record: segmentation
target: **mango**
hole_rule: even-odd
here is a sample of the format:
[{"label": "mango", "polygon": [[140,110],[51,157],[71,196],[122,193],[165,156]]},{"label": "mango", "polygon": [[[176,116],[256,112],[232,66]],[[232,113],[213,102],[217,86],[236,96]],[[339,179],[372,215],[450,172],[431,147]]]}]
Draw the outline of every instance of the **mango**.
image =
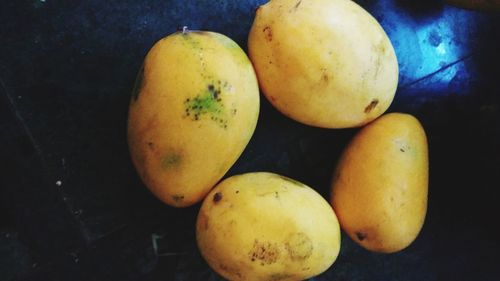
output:
[{"label": "mango", "polygon": [[251,63],[241,48],[229,38],[219,33],[203,31],[191,31],[185,30],[170,35],[155,43],[144,60],[129,107],[128,128],[128,141],[132,160],[142,180],[155,196],[171,206],[180,207],[190,206],[200,201],[223,176],[239,157],[248,143],[255,129],[259,112],[259,91],[255,73]]},{"label": "mango", "polygon": [[340,228],[334,212],[328,202],[313,189],[297,181],[277,174],[262,172],[254,172],[230,177],[220,183],[211,191],[203,202],[197,218],[196,229],[197,242],[202,255],[213,269],[228,280],[258,281],[263,280],[303,280],[322,273],[332,265],[338,256],[340,247]]},{"label": "mango", "polygon": [[327,128],[345,128],[362,126],[375,119],[385,112],[391,103],[395,94],[398,80],[398,64],[394,49],[386,33],[377,21],[365,10],[353,1],[347,0],[273,0],[258,8],[249,36],[248,43],[249,56],[254,65],[261,88],[265,96],[275,108],[285,115],[299,122],[313,126]]},{"label": "mango", "polygon": [[338,217],[342,229],[357,243],[368,250],[385,253],[397,252],[409,246],[417,237],[424,223],[427,209],[428,191],[428,151],[426,135],[424,130],[419,121],[411,115],[400,113],[391,113],[381,117],[360,130],[348,145],[341,157],[333,176],[331,197],[330,201]]}]

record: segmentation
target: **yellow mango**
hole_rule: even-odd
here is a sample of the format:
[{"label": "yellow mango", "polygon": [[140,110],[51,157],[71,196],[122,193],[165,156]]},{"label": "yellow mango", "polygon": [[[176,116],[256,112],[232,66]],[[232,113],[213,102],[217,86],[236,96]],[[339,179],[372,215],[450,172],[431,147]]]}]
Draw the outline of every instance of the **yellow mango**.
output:
[{"label": "yellow mango", "polygon": [[248,39],[249,56],[254,65],[261,88],[269,101],[283,114],[295,120],[308,125],[327,128],[343,128],[360,126],[373,120],[385,112],[393,100],[398,80],[398,64],[392,44],[379,23],[366,11],[354,2],[349,0],[272,0],[258,9]]},{"label": "yellow mango", "polygon": [[303,280],[322,273],[332,265],[338,256],[340,247],[340,228],[334,212],[326,200],[310,187],[289,178],[272,173],[258,172],[230,177],[216,186],[204,200],[198,215],[196,227],[197,242],[202,255],[211,267],[221,275],[229,280],[259,281],[264,280]]},{"label": "yellow mango", "polygon": [[184,30],[170,35],[157,42],[148,53],[138,77],[135,90],[129,106],[128,139],[131,156],[134,164],[145,185],[161,200],[170,205],[178,207],[188,206],[200,201],[223,176],[238,158],[248,143],[255,129],[259,111],[259,90],[254,70],[247,56],[236,43],[224,35],[212,32]]},{"label": "yellow mango", "polygon": [[332,184],[331,203],[338,217],[342,229],[357,243],[368,250],[386,253],[390,253],[402,250],[413,242],[422,228],[426,214],[428,193],[428,150],[425,132],[418,120],[411,115],[399,113],[391,113],[381,117],[361,129],[349,144],[343,153],[335,171]]}]

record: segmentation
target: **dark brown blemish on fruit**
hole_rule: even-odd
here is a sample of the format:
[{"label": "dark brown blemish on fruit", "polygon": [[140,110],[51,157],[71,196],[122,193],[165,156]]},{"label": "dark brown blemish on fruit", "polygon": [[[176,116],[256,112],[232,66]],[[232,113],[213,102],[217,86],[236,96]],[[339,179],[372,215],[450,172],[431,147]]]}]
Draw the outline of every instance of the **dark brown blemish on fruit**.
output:
[{"label": "dark brown blemish on fruit", "polygon": [[262,266],[268,264],[272,264],[276,262],[279,257],[280,251],[279,253],[279,248],[276,243],[264,242],[260,242],[259,240],[255,239],[253,247],[249,253],[249,257],[252,262],[260,261]]},{"label": "dark brown blemish on fruit", "polygon": [[203,92],[195,96],[184,100],[184,117],[187,117],[194,121],[198,121],[203,119],[205,115],[211,120],[215,121],[221,128],[227,128],[228,122],[227,116],[224,104],[222,102],[222,90],[231,86],[225,81],[223,87],[221,80],[216,81],[211,81],[203,91]]},{"label": "dark brown blemish on fruit", "polygon": [[215,203],[219,202],[222,198],[222,193],[218,192],[214,194],[213,198],[213,202]]},{"label": "dark brown blemish on fruit", "polygon": [[150,141],[150,142],[147,143],[147,144],[149,148],[149,149],[153,151],[155,148],[154,143]]},{"label": "dark brown blemish on fruit", "polygon": [[285,247],[290,257],[293,261],[304,260],[308,258],[312,255],[313,249],[313,244],[310,238],[306,234],[301,232],[293,233],[288,237],[286,244],[285,242]]},{"label": "dark brown blemish on fruit", "polygon": [[173,195],[172,198],[175,202],[180,202],[184,200],[184,196],[182,195]]},{"label": "dark brown blemish on fruit", "polygon": [[237,191],[234,193],[238,194],[239,192],[239,190],[235,190]]},{"label": "dark brown blemish on fruit", "polygon": [[279,195],[278,192],[272,191],[268,191],[261,193],[257,194],[257,196],[262,197],[273,196],[278,199],[279,199]]},{"label": "dark brown blemish on fruit", "polygon": [[404,140],[398,139],[396,140],[395,141],[395,142],[397,146],[398,149],[399,147],[399,151],[404,153],[405,152],[410,151],[411,149],[411,148]]},{"label": "dark brown blemish on fruit", "polygon": [[326,68],[321,68],[322,75],[321,76],[321,80],[326,83],[328,83],[330,79],[331,78],[332,78],[329,74]]},{"label": "dark brown blemish on fruit", "polygon": [[325,73],[323,73],[322,78],[322,79],[324,82],[328,82],[329,80],[329,76]]},{"label": "dark brown blemish on fruit", "polygon": [[371,112],[374,108],[378,105],[379,101],[378,99],[373,99],[368,106],[365,107],[364,112],[367,113]]},{"label": "dark brown blemish on fruit", "polygon": [[208,92],[212,95],[212,98],[218,101],[222,101],[221,100],[219,96],[219,95],[221,92],[221,91],[220,87],[216,88],[215,87],[213,84],[209,84],[207,88]]},{"label": "dark brown blemish on fruit", "polygon": [[267,26],[263,28],[263,31],[265,34],[267,41],[271,42],[273,39],[273,34],[270,26]]},{"label": "dark brown blemish on fruit", "polygon": [[367,236],[365,233],[361,232],[357,232],[355,233],[358,240],[361,241],[365,240]]}]

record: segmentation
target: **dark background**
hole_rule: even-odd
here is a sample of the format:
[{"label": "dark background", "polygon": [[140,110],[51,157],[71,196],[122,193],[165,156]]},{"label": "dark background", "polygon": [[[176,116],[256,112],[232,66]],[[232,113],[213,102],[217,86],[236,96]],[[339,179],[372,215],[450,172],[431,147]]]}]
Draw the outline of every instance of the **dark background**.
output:
[{"label": "dark background", "polygon": [[[232,38],[246,50],[246,41],[256,7],[265,0],[219,1],[116,1],[0,0],[0,280],[138,280],[147,281],[170,280],[221,280],[200,257],[195,244],[194,223],[199,205],[184,209],[169,208],[153,197],[141,183],[131,164],[126,143],[126,120],[130,93],[142,59],[155,41],[173,32],[180,26],[221,32]],[[410,112],[420,119],[428,134],[430,150],[430,186],[428,215],[422,232],[410,247],[399,253],[388,255],[371,253],[359,247],[344,234],[340,256],[328,271],[312,280],[419,280],[500,280],[499,203],[495,192],[500,186],[500,54],[500,14],[467,11],[447,6],[439,1],[385,0],[375,1],[358,1],[379,20],[394,44],[400,65],[400,84],[390,111]],[[226,176],[251,171],[272,171],[300,180],[327,196],[331,173],[340,153],[357,129],[327,130],[304,126],[282,116],[262,97],[261,114],[255,134],[242,156]]]}]

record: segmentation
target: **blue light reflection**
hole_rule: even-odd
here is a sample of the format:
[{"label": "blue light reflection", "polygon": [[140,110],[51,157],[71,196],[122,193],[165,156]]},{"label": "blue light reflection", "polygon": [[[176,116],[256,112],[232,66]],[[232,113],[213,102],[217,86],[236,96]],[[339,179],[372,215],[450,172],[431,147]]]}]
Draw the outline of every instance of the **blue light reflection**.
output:
[{"label": "blue light reflection", "polygon": [[[476,19],[477,13],[463,10],[448,6],[438,7],[439,11],[433,11],[426,14],[413,14],[400,5],[397,5],[396,0],[379,1],[368,9],[372,15],[378,19],[390,38],[394,46],[398,59],[400,69],[399,88],[406,88],[429,78],[430,86],[427,82],[425,88],[441,89],[440,94],[446,94],[446,89],[460,71],[463,77],[464,65],[458,62],[471,55],[471,48],[468,44],[472,32],[478,28]],[[431,78],[436,75],[438,79]]]}]

